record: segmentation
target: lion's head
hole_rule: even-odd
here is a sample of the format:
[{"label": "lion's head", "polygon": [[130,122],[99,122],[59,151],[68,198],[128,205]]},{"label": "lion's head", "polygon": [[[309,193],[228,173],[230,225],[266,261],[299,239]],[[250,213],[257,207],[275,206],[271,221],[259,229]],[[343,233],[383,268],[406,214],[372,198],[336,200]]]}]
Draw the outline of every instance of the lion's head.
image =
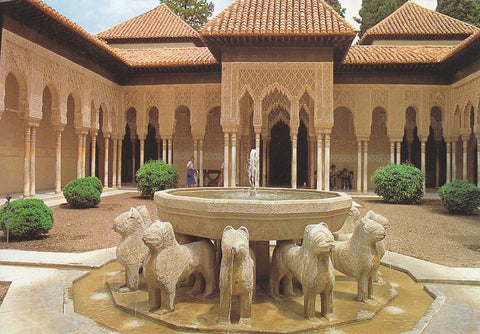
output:
[{"label": "lion's head", "polygon": [[304,239],[303,237],[302,247],[305,247],[307,250],[315,255],[326,254],[330,253],[334,247],[334,239],[332,234],[328,228],[327,224],[322,222],[318,224],[313,224],[306,226],[304,233]]},{"label": "lion's head", "polygon": [[222,256],[229,257],[233,255],[241,257],[245,257],[249,252],[249,233],[246,227],[243,226],[236,230],[232,226],[228,226],[224,228],[222,236]]},{"label": "lion's head", "polygon": [[121,214],[114,219],[114,223],[113,228],[116,232],[123,236],[129,235],[136,232],[143,232],[145,225],[144,219],[137,209],[131,207],[130,211],[125,212]]},{"label": "lion's head", "polygon": [[147,229],[142,239],[146,246],[151,249],[155,249],[157,250],[166,248],[178,244],[176,240],[173,228],[170,222],[161,222],[157,220]]},{"label": "lion's head", "polygon": [[361,219],[361,223],[357,227],[354,233],[354,237],[355,236],[371,243],[379,242],[385,238],[386,234],[385,228],[379,223],[366,217]]}]

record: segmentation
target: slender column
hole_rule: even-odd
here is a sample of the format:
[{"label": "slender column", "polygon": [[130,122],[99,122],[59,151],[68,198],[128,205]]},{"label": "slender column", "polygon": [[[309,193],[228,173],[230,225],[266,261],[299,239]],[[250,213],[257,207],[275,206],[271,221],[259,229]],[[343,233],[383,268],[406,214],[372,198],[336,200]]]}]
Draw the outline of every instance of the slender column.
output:
[{"label": "slender column", "polygon": [[36,170],[36,161],[35,163],[36,155],[36,129],[38,129],[34,126],[32,127],[31,128],[31,135],[30,140],[31,138],[30,147],[30,157],[31,155],[30,162],[30,197],[35,197],[36,175],[35,176]]},{"label": "slender column", "polygon": [[24,184],[23,197],[27,199],[30,195],[30,162],[31,156],[30,152],[31,142],[31,127],[29,126],[25,126],[24,129]]},{"label": "slender column", "polygon": [[117,150],[117,185],[119,189],[121,186],[122,165],[122,139],[120,138],[117,142],[118,147]]},{"label": "slender column", "polygon": [[323,177],[322,179],[323,173],[322,174],[323,166],[323,134],[319,134],[318,136],[317,134],[317,190],[322,190],[323,186]]},{"label": "slender column", "polygon": [[[257,157],[260,158],[260,142],[261,136],[260,138],[260,133],[256,133],[255,136],[256,149],[257,153]],[[259,187],[260,185],[260,172],[257,168],[256,175],[255,187]]]},{"label": "slender column", "polygon": [[231,142],[231,186],[234,187],[237,185],[236,177],[237,175],[237,142],[236,133],[232,133]]},{"label": "slender column", "polygon": [[202,139],[200,140],[199,141],[199,149],[200,153],[199,166],[200,170],[199,175],[200,180],[199,181],[199,186],[202,187],[204,186],[204,140]]},{"label": "slender column", "polygon": [[329,181],[330,159],[330,134],[326,132],[325,137],[325,146],[324,175],[324,190],[329,191],[330,189]]},{"label": "slender column", "polygon": [[117,187],[117,148],[118,150],[117,139],[115,138],[113,138],[112,143],[113,147],[112,168],[112,187],[115,188]]},{"label": "slender column", "polygon": [[170,138],[168,140],[168,162],[169,164],[173,164],[173,140],[174,139]]},{"label": "slender column", "polygon": [[426,141],[423,139],[421,139],[421,169],[424,176],[424,187],[423,187],[425,190],[426,169],[426,154],[425,156],[426,150]]},{"label": "slender column", "polygon": [[362,142],[361,140],[357,140],[357,193],[361,193],[362,191]]},{"label": "slender column", "polygon": [[363,144],[363,169],[363,192],[366,193],[368,192],[368,141],[364,141]]},{"label": "slender column", "polygon": [[401,164],[401,143],[402,142],[398,141],[396,143],[396,164],[399,165]]},{"label": "slender column", "polygon": [[136,179],[135,173],[136,175],[136,139],[134,136],[132,139],[131,137],[132,149],[132,182],[134,183],[136,182],[135,177]]},{"label": "slender column", "polygon": [[[467,161],[468,143],[468,139],[466,138],[462,138],[463,142],[463,180],[467,180],[468,179],[467,170]],[[32,134],[33,132],[33,127],[32,129]]]},{"label": "slender column", "polygon": [[224,135],[224,187],[228,187],[230,186],[229,182],[230,178],[229,177],[230,173],[229,169],[230,163],[229,163],[230,143],[230,135],[227,131]]},{"label": "slender column", "polygon": [[456,167],[456,155],[457,145],[457,141],[452,141],[452,181],[456,180],[457,176]]},{"label": "slender column", "polygon": [[108,183],[109,177],[108,173],[109,169],[109,164],[108,166],[109,161],[108,156],[109,158],[109,137],[111,137],[107,134],[105,134],[105,150],[104,169],[104,187],[107,188],[108,188]]},{"label": "slender column", "polygon": [[82,133],[82,163],[81,170],[82,178],[86,176],[86,170],[85,172],[86,166],[86,142],[87,136],[86,138],[86,133]]},{"label": "slender column", "polygon": [[292,151],[291,172],[291,188],[296,190],[297,186],[297,134],[293,133],[292,135],[291,133]]},{"label": "slender column", "polygon": [[390,141],[390,163],[393,164],[395,163],[395,150],[396,142],[394,141]]},{"label": "slender column", "polygon": [[95,176],[96,174],[96,139],[97,133],[95,132],[91,132],[91,170],[90,172],[91,176]]},{"label": "slender column", "polygon": [[478,136],[477,137],[477,186],[480,187],[480,135]]},{"label": "slender column", "polygon": [[268,140],[265,136],[265,138],[263,141],[263,149],[262,156],[263,154],[262,161],[262,187],[266,187],[267,163],[267,152]]},{"label": "slender column", "polygon": [[81,133],[78,133],[77,153],[77,178],[81,178],[82,176],[82,154],[83,156],[82,149],[82,144],[83,140],[82,135]]},{"label": "slender column", "polygon": [[162,140],[162,160],[165,162],[167,162],[167,140]]},{"label": "slender column", "polygon": [[447,141],[446,144],[446,176],[447,180],[446,181],[447,183],[452,182],[451,167],[451,151],[452,145],[451,141]]},{"label": "slender column", "polygon": [[438,188],[439,186],[440,168],[439,154],[440,150],[440,142],[437,141],[435,142],[436,146],[436,174],[435,187]]},{"label": "slender column", "polygon": [[56,153],[56,158],[55,189],[55,194],[57,194],[61,193],[62,189],[61,188],[61,158],[62,136],[62,130],[57,128],[56,133],[55,147]]},{"label": "slender column", "polygon": [[193,144],[194,150],[194,168],[197,169],[198,165],[198,140],[194,140],[193,142],[194,146]]},{"label": "slender column", "polygon": [[139,138],[140,142],[140,155],[139,160],[140,158],[140,167],[142,167],[143,166],[145,161],[144,160],[145,148],[144,150],[145,142],[145,138]]}]

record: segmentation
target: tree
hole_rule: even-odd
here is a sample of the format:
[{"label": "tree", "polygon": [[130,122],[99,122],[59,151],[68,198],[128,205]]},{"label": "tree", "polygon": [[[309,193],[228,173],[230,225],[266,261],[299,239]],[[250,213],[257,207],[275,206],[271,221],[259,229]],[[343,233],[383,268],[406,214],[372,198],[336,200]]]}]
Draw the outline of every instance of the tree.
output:
[{"label": "tree", "polygon": [[355,17],[354,20],[360,24],[360,37],[362,37],[367,30],[374,26],[392,13],[404,4],[408,0],[362,0],[362,4],[361,8],[359,12],[360,18]]},{"label": "tree", "polygon": [[344,9],[338,0],[326,0],[327,3],[337,12],[343,17],[345,17],[345,13],[346,9],[345,7]]},{"label": "tree", "polygon": [[480,27],[480,0],[438,0],[437,4],[436,11],[449,16],[476,26]]},{"label": "tree", "polygon": [[206,23],[212,14],[214,10],[214,4],[207,0],[164,0],[159,2],[166,5],[176,14],[181,18],[187,22],[190,26],[197,30]]}]

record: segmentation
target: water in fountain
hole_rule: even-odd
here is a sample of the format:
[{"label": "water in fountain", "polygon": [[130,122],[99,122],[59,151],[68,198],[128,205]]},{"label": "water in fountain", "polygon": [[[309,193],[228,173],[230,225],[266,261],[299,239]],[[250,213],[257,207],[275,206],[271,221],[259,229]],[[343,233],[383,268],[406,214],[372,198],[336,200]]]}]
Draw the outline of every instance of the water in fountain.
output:
[{"label": "water in fountain", "polygon": [[256,195],[256,186],[258,175],[259,168],[259,164],[258,153],[256,149],[251,149],[250,154],[248,161],[247,169],[249,180],[249,181],[251,188],[250,193],[251,197]]}]

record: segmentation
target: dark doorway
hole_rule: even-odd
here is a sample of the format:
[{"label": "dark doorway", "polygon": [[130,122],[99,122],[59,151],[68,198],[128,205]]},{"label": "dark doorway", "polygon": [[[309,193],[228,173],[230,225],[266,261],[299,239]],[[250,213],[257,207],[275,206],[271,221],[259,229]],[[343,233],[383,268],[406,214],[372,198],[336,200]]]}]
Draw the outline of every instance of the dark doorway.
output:
[{"label": "dark doorway", "polygon": [[[434,132],[431,126],[430,131],[427,143],[426,144],[426,167],[425,183],[427,188],[437,188],[445,184],[446,180],[446,144],[442,136],[441,141],[436,141],[434,137]],[[438,177],[437,174],[437,162],[438,164]]]},{"label": "dark doorway", "polygon": [[156,138],[156,131],[154,127],[150,125],[148,125],[148,132],[145,143],[145,162],[147,162],[151,160],[156,160],[158,159],[157,154],[158,150]]},{"label": "dark doorway", "polygon": [[302,187],[308,184],[308,138],[307,129],[303,121],[301,121],[298,133],[297,142],[297,187]]},{"label": "dark doorway", "polygon": [[284,187],[289,187],[291,184],[291,148],[290,127],[281,121],[271,128],[271,138],[269,160],[270,158],[269,183],[271,186]]},{"label": "dark doorway", "polygon": [[122,162],[121,174],[122,182],[129,183],[133,182],[132,175],[132,143],[130,137],[130,128],[128,124],[126,126],[126,130],[124,138],[122,142],[122,154],[121,156]]}]

